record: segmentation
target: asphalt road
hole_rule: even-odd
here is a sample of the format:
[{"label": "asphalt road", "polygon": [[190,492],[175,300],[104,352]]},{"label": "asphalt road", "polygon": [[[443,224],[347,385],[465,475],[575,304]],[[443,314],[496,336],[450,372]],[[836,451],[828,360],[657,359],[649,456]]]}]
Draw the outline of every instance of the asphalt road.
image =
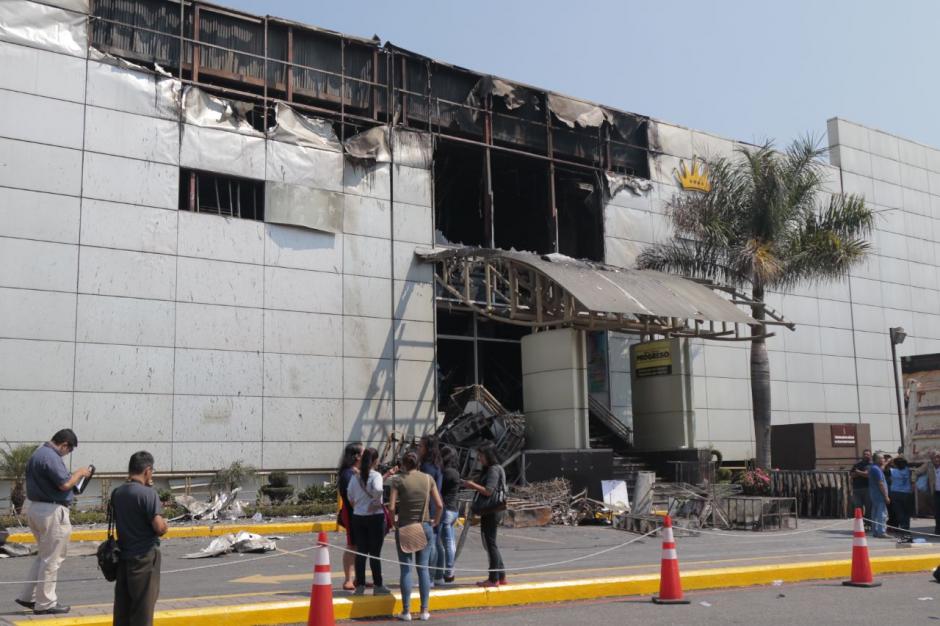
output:
[{"label": "asphalt road", "polygon": [[[278,541],[279,551],[275,557],[230,554],[213,559],[185,560],[179,557],[204,547],[210,539],[175,539],[164,541],[160,609],[188,607],[194,602],[220,604],[307,598],[312,580],[314,535],[299,535]],[[636,535],[605,527],[549,527],[528,529],[501,529],[499,539],[512,582],[586,578],[658,572],[662,543],[656,536],[638,540]],[[851,555],[851,520],[801,520],[799,534],[739,532],[676,538],[682,570],[804,561],[848,559]],[[109,610],[114,587],[101,578],[93,555],[95,544],[76,544],[60,570],[59,598],[64,603],[93,612]],[[0,617],[22,614],[14,601],[19,585],[2,584],[27,578],[30,558],[0,559]],[[487,567],[477,528],[472,528],[457,567],[472,570]],[[873,555],[898,554],[894,541],[870,540]],[[343,595],[339,553],[331,552],[336,595]],[[484,572],[459,571],[457,583],[469,585],[485,576]],[[387,586],[397,586],[398,566],[387,562],[383,567]],[[389,536],[381,556],[395,559],[394,541]],[[914,529],[932,530],[932,520],[915,520]],[[581,557],[633,540],[631,544],[588,558]],[[344,541],[340,534],[330,534],[330,541],[340,544]],[[549,567],[511,571],[515,568],[530,568],[548,563],[557,563]],[[81,551],[89,556],[74,555]],[[88,578],[92,581],[71,581]]]},{"label": "asphalt road", "polygon": [[[647,626],[675,626],[682,625],[713,626],[743,625],[748,626],[778,626],[782,624],[816,624],[828,626],[868,626],[935,624],[940,620],[940,587],[926,574],[881,576],[882,586],[874,589],[849,588],[830,581],[709,592],[699,591],[687,595],[690,605],[661,606],[652,604],[648,598],[622,598],[561,604],[502,608],[479,611],[457,611],[432,614],[431,622],[442,626],[453,625],[548,626],[552,625],[632,623]],[[343,623],[367,622],[371,625],[401,624],[397,619],[349,620]]]}]

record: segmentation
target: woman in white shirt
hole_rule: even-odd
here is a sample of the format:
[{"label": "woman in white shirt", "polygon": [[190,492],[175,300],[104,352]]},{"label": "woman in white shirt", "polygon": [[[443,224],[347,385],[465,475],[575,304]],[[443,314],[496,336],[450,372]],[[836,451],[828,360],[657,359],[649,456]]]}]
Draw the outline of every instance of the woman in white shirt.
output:
[{"label": "woman in white shirt", "polygon": [[374,447],[363,451],[360,463],[359,474],[350,480],[347,492],[349,500],[353,508],[351,519],[352,535],[358,553],[355,558],[355,595],[363,595],[365,591],[365,567],[368,554],[371,569],[375,595],[389,594],[390,590],[383,585],[381,562],[379,558],[387,529],[383,497],[383,479],[394,472],[392,470],[384,477],[375,469],[378,463],[378,452]]}]

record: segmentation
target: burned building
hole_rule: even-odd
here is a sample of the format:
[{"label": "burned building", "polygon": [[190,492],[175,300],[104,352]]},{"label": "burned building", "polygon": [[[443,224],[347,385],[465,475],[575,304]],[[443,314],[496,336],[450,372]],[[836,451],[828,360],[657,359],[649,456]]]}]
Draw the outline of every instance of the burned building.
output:
[{"label": "burned building", "polygon": [[[431,59],[388,42],[345,35],[275,17],[251,15],[206,3],[168,0],[13,0],[0,4],[0,282],[0,422],[7,441],[38,442],[63,425],[74,427],[82,442],[71,461],[120,472],[129,454],[145,444],[168,472],[210,470],[238,459],[269,469],[325,470],[332,467],[345,440],[381,441],[392,431],[418,435],[434,427],[450,389],[480,382],[509,410],[524,410],[541,447],[587,447],[589,409],[621,439],[633,437],[647,449],[718,448],[735,460],[753,455],[746,342],[709,342],[709,337],[733,338],[748,316],[707,286],[630,269],[641,246],[670,235],[664,205],[680,188],[675,172],[698,156],[729,154],[736,142]],[[940,152],[840,120],[831,120],[832,191],[859,192],[895,213],[876,233],[878,255],[847,282],[771,297],[799,326],[770,340],[775,421],[866,421],[877,444],[887,448],[897,439],[884,328],[903,324],[911,337],[905,349],[924,351],[940,345],[934,219],[940,217]],[[634,400],[629,347],[644,338],[671,336],[673,388],[652,392],[678,401],[668,406]]]}]

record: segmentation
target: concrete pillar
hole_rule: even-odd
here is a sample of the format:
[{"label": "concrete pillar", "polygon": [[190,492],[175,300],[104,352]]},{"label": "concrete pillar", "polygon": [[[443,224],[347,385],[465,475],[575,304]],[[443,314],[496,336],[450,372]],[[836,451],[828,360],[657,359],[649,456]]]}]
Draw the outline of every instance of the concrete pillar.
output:
[{"label": "concrete pillar", "polygon": [[522,340],[522,358],[524,409],[526,416],[526,430],[527,448],[543,450],[589,449],[586,345],[584,332],[572,329],[559,329],[526,335]]},{"label": "concrete pillar", "polygon": [[695,433],[690,358],[687,340],[681,339],[668,339],[651,342],[630,345],[634,438],[634,446],[641,451],[665,451],[692,447]]}]

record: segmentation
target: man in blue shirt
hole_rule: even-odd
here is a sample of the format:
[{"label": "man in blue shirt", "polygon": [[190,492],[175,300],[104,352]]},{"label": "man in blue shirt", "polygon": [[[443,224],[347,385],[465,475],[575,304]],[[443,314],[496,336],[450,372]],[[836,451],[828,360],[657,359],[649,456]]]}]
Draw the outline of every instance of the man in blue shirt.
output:
[{"label": "man in blue shirt", "polygon": [[884,456],[880,453],[875,453],[872,459],[872,464],[868,469],[869,491],[872,513],[871,512],[873,537],[878,538],[886,538],[887,507],[890,503],[889,493],[883,469],[885,464]]},{"label": "man in blue shirt", "polygon": [[167,524],[162,515],[163,510],[157,493],[153,488],[154,457],[148,451],[139,451],[132,455],[129,462],[129,476],[127,482],[112,492],[111,501],[120,551],[120,559],[115,587],[113,611],[113,626],[152,626],[154,609],[159,594],[161,557],[159,549],[160,537],[167,532]]},{"label": "man in blue shirt", "polygon": [[91,476],[91,468],[83,467],[70,474],[62,458],[71,453],[78,445],[77,437],[71,429],[62,429],[35,451],[28,461],[26,469],[27,517],[29,527],[35,538],[38,552],[27,579],[38,583],[26,582],[15,602],[33,610],[35,614],[63,614],[69,612],[70,607],[58,604],[56,593],[57,572],[65,556],[71,532],[69,509],[72,499],[72,490],[80,480]]}]

